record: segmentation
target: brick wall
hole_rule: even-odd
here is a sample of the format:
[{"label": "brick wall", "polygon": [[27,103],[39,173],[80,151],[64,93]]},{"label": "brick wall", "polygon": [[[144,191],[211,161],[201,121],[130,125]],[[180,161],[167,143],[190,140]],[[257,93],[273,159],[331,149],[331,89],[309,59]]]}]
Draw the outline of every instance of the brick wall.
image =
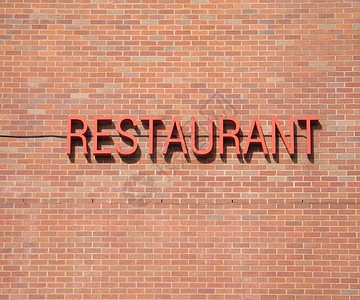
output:
[{"label": "brick wall", "polygon": [[[188,0],[181,1],[53,0],[5,0],[0,3],[0,225],[0,299],[89,299],[93,298],[152,299],[356,299],[360,297],[359,243],[360,113],[359,89],[360,35],[360,1],[248,1]],[[197,157],[191,150],[191,116],[195,116],[200,136],[208,134],[208,117],[213,116],[215,140],[213,151],[207,157]],[[87,142],[90,155],[85,157],[80,141],[73,140],[70,157],[66,153],[67,118],[71,115],[84,117],[89,125]],[[136,135],[139,146],[135,154],[129,157],[120,156],[116,150],[116,143],[128,151],[132,144],[118,136],[116,124],[120,117],[132,115],[138,124],[137,130],[125,126],[128,132]],[[240,156],[231,140],[225,142],[225,154],[220,157],[220,117],[234,117],[239,121]],[[290,117],[294,117],[295,135],[295,154],[290,157],[280,137],[276,147],[276,155],[272,155],[272,116],[277,117],[285,134],[290,135]],[[189,154],[185,156],[179,147],[171,146],[167,156],[162,155],[173,116],[179,117]],[[100,139],[101,149],[111,150],[111,156],[94,156],[94,116],[111,116],[112,122],[100,123],[101,131],[111,133],[111,139]],[[262,148],[252,144],[246,156],[244,151],[254,116],[258,117],[270,155],[264,155]],[[155,153],[149,156],[148,125],[139,119],[145,116],[161,116],[163,123],[156,126]],[[307,154],[308,133],[303,123],[297,121],[300,116],[319,116],[319,122],[312,125],[311,155]],[[206,149],[209,139],[199,136],[199,148]],[[228,123],[225,129],[230,133],[235,127]],[[75,122],[73,131],[80,130]]]},{"label": "brick wall", "polygon": [[360,210],[358,205],[316,204],[184,205],[171,204],[140,206],[135,207],[123,204],[20,204],[11,203],[0,205],[2,235],[0,239],[1,247],[1,299],[8,299],[9,294],[15,299],[62,299],[283,299],[359,299],[359,256]]}]

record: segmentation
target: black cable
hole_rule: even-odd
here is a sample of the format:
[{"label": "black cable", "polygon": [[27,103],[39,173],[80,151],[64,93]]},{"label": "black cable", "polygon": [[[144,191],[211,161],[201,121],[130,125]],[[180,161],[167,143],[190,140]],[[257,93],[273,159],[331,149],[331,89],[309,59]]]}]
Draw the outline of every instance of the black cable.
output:
[{"label": "black cable", "polygon": [[57,135],[31,135],[27,136],[17,135],[0,135],[0,137],[13,138],[25,139],[32,138],[47,138],[51,137],[58,138],[67,138],[67,136]]}]

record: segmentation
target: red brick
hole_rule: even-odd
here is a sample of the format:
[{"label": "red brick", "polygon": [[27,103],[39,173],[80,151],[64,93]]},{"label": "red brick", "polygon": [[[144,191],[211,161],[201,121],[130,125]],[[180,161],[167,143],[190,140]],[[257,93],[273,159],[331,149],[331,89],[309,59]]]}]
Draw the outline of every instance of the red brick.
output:
[{"label": "red brick", "polygon": [[[67,115],[81,115],[87,120],[93,132],[93,116],[111,116],[114,123],[101,125],[101,130],[113,134],[112,140],[100,139],[101,149],[111,149],[112,157],[94,157],[93,139],[89,138],[90,157],[86,158],[76,142],[73,156],[66,156],[66,140],[52,137],[27,139],[0,137],[0,295],[1,299],[327,299],[355,299],[359,297],[358,255],[359,243],[359,118],[359,7],[354,2],[330,1],[270,3],[196,0],[188,1],[143,1],[124,3],[113,1],[31,1],[3,0],[0,13],[0,82],[0,135],[66,135]],[[286,135],[290,133],[289,117],[294,116],[296,133],[295,154],[292,158],[279,138],[277,155],[265,156],[259,147],[251,144],[249,156],[237,156],[231,140],[226,144],[224,157],[219,156],[219,139],[215,138],[214,152],[204,158],[194,156],[191,150],[190,131],[192,114],[197,121],[200,133],[206,133],[208,116],[213,116],[218,136],[220,116],[232,116],[238,119],[241,131],[240,148],[243,153],[253,117],[258,115],[268,149],[271,154],[271,117],[276,116]],[[119,118],[131,114],[138,123],[140,150],[132,157],[121,157],[116,153],[115,142],[127,147],[117,135],[116,123]],[[171,147],[171,156],[164,158],[162,152],[173,116],[178,116],[190,155],[186,158],[177,147]],[[164,124],[158,126],[154,158],[148,156],[148,127],[139,120],[142,115],[162,116]],[[306,129],[295,119],[300,116],[319,116],[319,122],[313,129],[312,155],[306,155]],[[199,138],[199,147],[206,149],[207,139]]]}]

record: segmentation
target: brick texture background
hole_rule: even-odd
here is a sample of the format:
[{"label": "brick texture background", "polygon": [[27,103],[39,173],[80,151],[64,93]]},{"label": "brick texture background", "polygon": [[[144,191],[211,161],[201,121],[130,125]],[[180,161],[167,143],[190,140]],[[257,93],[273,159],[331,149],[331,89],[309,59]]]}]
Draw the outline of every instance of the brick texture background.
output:
[{"label": "brick texture background", "polygon": [[[360,173],[360,80],[360,2],[356,0],[289,0],[285,1],[169,0],[132,1],[102,0],[1,0],[0,5],[0,269],[0,299],[360,299],[359,185]],[[190,139],[190,116],[196,116],[200,134],[207,134],[208,116],[213,116],[217,135],[221,115],[238,118],[241,128],[240,148],[243,153],[253,116],[258,116],[271,154],[271,117],[276,116],[287,135],[290,131],[290,117],[294,116],[297,136],[295,155],[290,157],[280,139],[277,155],[265,156],[259,147],[252,146],[249,155],[236,156],[234,144],[227,142],[225,155],[220,158],[218,137],[212,153],[204,159],[192,155]],[[83,156],[81,144],[77,142],[70,157],[66,153],[66,138],[50,136],[65,136],[68,115],[84,116],[93,132],[93,116],[111,116],[114,122],[101,125],[101,130],[115,135],[110,139],[101,141],[101,147],[112,151],[111,157],[94,157],[93,138],[88,138],[90,157]],[[116,153],[115,142],[125,149],[131,149],[117,134],[115,124],[119,118],[131,114],[138,123],[139,149],[133,157],[121,157]],[[179,116],[190,156],[186,157],[175,146],[165,158],[162,153],[173,115]],[[162,116],[163,124],[157,128],[156,153],[151,159],[148,153],[148,128],[139,121],[142,115]],[[297,122],[298,116],[319,116],[319,123],[313,126],[313,155],[306,155],[306,129]],[[207,138],[199,138],[202,149],[207,148]],[[13,136],[45,136],[49,137],[17,138]]]}]

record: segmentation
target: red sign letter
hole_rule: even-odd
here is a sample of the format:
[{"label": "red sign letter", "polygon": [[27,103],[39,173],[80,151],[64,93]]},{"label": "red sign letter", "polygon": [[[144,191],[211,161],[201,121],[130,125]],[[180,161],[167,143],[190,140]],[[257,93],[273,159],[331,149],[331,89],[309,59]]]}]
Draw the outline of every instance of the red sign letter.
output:
[{"label": "red sign letter", "polygon": [[154,122],[157,121],[161,121],[161,117],[152,117],[142,116],[140,118],[142,122],[148,121],[149,123],[149,155],[152,156],[153,154],[154,144],[153,146],[154,134]]},{"label": "red sign letter", "polygon": [[213,120],[212,116],[209,116],[209,145],[207,149],[205,150],[198,150],[196,147],[196,135],[195,122],[195,118],[193,117],[191,117],[191,144],[192,150],[196,156],[205,156],[209,154],[212,150],[213,146]]},{"label": "red sign letter", "polygon": [[286,148],[290,155],[294,155],[295,151],[294,150],[295,141],[294,143],[294,126],[293,117],[290,117],[290,133],[291,147],[289,144],[280,126],[276,117],[272,117],[272,154],[275,155],[276,153],[276,136],[277,130],[278,130],[283,141],[286,147]]},{"label": "red sign letter", "polygon": [[111,155],[111,150],[102,150],[98,149],[98,137],[106,138],[110,138],[110,134],[107,132],[99,132],[98,129],[98,121],[110,121],[113,119],[110,117],[94,117],[94,121],[93,146],[93,151],[94,155],[104,156]]},{"label": "red sign letter", "polygon": [[[240,127],[239,123],[237,119],[232,117],[220,117],[220,132],[219,136],[220,150],[220,155],[223,156],[224,154],[224,138],[232,138],[235,142],[236,154],[239,155],[241,154],[240,151],[239,139],[237,135],[240,129]],[[235,124],[235,129],[233,132],[229,133],[224,133],[224,123],[225,121],[229,121]]]},{"label": "red sign letter", "polygon": [[306,132],[307,138],[306,136],[307,142],[307,155],[311,155],[312,150],[311,147],[311,138],[312,140],[311,131],[311,121],[318,121],[319,119],[319,117],[298,117],[298,121],[306,121]]},{"label": "red sign letter", "polygon": [[[170,143],[181,144],[182,150],[185,156],[186,155],[188,154],[185,142],[181,128],[177,117],[173,117],[173,118],[170,131],[169,131],[164,149],[163,153],[164,157],[167,153],[168,149]],[[172,138],[172,136],[174,129],[175,125],[179,136],[179,138]]]},{"label": "red sign letter", "polygon": [[[83,151],[85,155],[88,155],[86,139],[86,137],[84,136],[88,129],[88,126],[85,119],[81,117],[77,116],[68,116],[67,129],[67,155],[71,155],[71,139],[74,137],[81,138],[83,145]],[[83,127],[82,131],[80,132],[72,132],[72,121],[77,121],[82,123]]]},{"label": "red sign letter", "polygon": [[137,124],[135,120],[132,116],[125,116],[127,117],[123,117],[118,120],[116,127],[120,135],[129,139],[132,141],[133,145],[132,149],[125,151],[121,149],[119,144],[117,143],[115,143],[116,148],[119,154],[123,156],[130,156],[134,154],[136,152],[137,148],[137,141],[135,137],[133,135],[126,132],[122,130],[121,126],[124,121],[130,121],[133,125],[134,128],[137,128]]},{"label": "red sign letter", "polygon": [[[244,155],[247,155],[249,149],[250,143],[260,143],[262,146],[263,151],[265,155],[268,155],[268,149],[267,149],[263,133],[257,117],[255,116],[253,119],[252,126],[251,124],[251,129],[248,135],[246,146],[245,145]],[[255,127],[255,125],[260,138],[252,138]]]}]

